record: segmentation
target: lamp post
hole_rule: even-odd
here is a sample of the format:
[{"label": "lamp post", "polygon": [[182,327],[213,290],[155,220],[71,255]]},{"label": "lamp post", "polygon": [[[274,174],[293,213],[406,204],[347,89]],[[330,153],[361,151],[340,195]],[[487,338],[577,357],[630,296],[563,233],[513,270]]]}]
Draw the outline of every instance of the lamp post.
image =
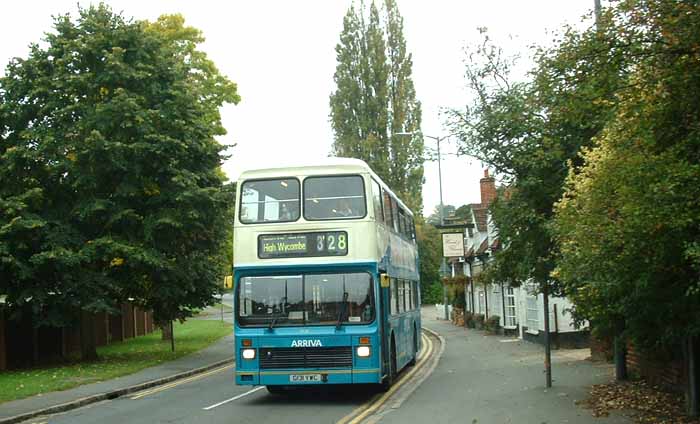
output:
[{"label": "lamp post", "polygon": [[[422,135],[422,137],[432,139],[436,141],[437,147],[439,182],[439,198],[440,202],[439,209],[440,225],[444,227],[444,210],[442,184],[441,161],[441,157],[440,142],[455,134],[451,134],[441,137],[426,135],[419,132],[398,132],[393,135],[408,135],[410,136],[418,134]],[[447,287],[443,282],[443,294],[444,316],[444,320],[449,320],[448,297]],[[447,275],[447,266],[446,259],[443,255],[441,262],[440,273],[443,278]]]}]

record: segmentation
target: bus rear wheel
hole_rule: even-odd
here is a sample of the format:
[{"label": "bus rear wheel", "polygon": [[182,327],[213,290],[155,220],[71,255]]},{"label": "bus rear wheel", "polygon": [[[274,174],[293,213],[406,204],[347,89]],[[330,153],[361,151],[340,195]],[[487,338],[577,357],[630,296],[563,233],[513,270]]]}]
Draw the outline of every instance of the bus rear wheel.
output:
[{"label": "bus rear wheel", "polygon": [[391,341],[390,356],[390,368],[388,374],[382,383],[382,388],[385,392],[392,386],[396,378],[397,374],[396,349],[395,341],[393,336]]},{"label": "bus rear wheel", "polygon": [[418,349],[418,337],[416,328],[414,325],[413,334],[413,341],[412,348],[413,352],[412,358],[408,364],[409,366],[413,366],[416,364]]}]

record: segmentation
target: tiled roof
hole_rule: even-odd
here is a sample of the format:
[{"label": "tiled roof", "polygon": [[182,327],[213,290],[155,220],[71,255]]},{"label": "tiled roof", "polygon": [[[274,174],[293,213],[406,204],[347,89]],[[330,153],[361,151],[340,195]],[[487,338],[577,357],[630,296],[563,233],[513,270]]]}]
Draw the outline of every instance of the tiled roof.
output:
[{"label": "tiled roof", "polygon": [[487,232],[487,224],[488,208],[482,206],[479,204],[477,205],[472,205],[472,209],[475,217],[477,230],[480,232]]}]

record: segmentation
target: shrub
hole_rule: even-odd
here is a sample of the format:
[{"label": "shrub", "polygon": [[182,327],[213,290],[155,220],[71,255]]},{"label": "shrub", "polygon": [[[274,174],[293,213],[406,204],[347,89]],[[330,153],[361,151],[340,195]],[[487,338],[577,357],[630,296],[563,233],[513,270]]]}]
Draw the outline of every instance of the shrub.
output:
[{"label": "shrub", "polygon": [[464,316],[466,326],[469,328],[474,328],[475,324],[474,318],[474,314],[471,312],[465,312],[465,318]]},{"label": "shrub", "polygon": [[483,314],[477,314],[479,313],[473,315],[474,318],[475,326],[478,329],[483,329],[484,325],[484,319],[485,319]]},{"label": "shrub", "polygon": [[500,317],[496,315],[491,315],[485,323],[485,328],[488,332],[493,333],[497,333],[500,327],[499,323],[500,321]]}]

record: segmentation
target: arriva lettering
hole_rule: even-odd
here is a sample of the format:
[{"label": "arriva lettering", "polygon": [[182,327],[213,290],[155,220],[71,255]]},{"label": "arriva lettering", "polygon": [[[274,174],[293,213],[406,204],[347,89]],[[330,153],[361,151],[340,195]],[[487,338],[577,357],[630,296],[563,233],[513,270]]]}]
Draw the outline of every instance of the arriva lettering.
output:
[{"label": "arriva lettering", "polygon": [[321,342],[321,340],[316,339],[314,340],[293,340],[291,344],[291,347],[321,347],[323,346]]}]

